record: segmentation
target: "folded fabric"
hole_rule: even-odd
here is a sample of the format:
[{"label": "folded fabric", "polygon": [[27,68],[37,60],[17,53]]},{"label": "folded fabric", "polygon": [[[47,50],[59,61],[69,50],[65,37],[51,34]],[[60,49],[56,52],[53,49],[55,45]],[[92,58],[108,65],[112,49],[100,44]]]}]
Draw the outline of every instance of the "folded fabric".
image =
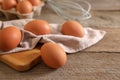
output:
[{"label": "folded fabric", "polygon": [[[0,54],[6,54],[16,52],[27,50],[29,50],[35,48],[35,46],[39,43],[54,42],[58,44],[64,49],[66,53],[74,53],[80,51],[89,47],[95,44],[101,40],[101,38],[102,40],[106,32],[102,30],[98,30],[91,28],[88,27],[84,28],[85,32],[85,36],[82,38],[72,36],[64,35],[61,33],[61,25],[57,24],[50,24],[51,30],[51,34],[47,35],[42,35],[38,36],[30,32],[23,29],[24,25],[33,19],[24,19],[22,20],[16,20],[10,21],[6,21],[2,23],[3,25],[3,27],[0,27],[0,29],[3,28],[8,27],[6,26],[12,25],[16,26],[20,28],[22,33],[22,39],[19,45],[20,46],[18,46],[12,50],[4,52],[0,51]],[[0,24],[1,26],[1,22]]]}]

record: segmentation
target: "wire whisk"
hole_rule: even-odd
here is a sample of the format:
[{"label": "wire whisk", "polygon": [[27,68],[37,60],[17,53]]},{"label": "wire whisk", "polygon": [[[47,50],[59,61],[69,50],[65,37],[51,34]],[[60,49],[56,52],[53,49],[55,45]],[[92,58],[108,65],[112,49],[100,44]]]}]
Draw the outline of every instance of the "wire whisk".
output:
[{"label": "wire whisk", "polygon": [[58,15],[62,17],[67,20],[75,20],[79,21],[89,19],[91,16],[90,12],[91,8],[91,7],[90,3],[84,0],[78,0],[80,1],[88,6],[88,9],[84,9],[83,6],[82,7],[79,3],[68,0],[43,0],[47,3],[45,4],[49,4],[47,5],[51,7],[50,8],[56,12],[57,14]]}]

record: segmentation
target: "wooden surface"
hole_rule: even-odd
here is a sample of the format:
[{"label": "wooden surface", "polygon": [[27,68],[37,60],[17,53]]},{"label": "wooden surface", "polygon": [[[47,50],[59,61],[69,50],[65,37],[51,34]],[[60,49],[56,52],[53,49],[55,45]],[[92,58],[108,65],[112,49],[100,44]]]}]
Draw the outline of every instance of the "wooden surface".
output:
[{"label": "wooden surface", "polygon": [[0,78],[2,80],[10,80],[8,79],[17,80],[53,80],[119,80],[120,78],[120,51],[119,47],[120,49],[119,43],[120,45],[120,29],[102,28],[100,29],[107,31],[107,33],[103,40],[102,40],[98,43],[95,45],[80,52],[73,54],[68,54],[68,59],[67,63],[64,67],[57,69],[52,69],[46,66],[42,61],[36,66],[30,70],[26,72],[21,73],[14,70],[2,63],[0,63],[0,74],[2,75]]},{"label": "wooden surface", "polygon": [[40,49],[36,48],[31,50],[19,52],[5,55],[0,55],[0,61],[6,64],[10,67],[16,70],[17,71],[27,71],[33,67],[37,64],[38,64],[41,59],[40,56]]},{"label": "wooden surface", "polygon": [[[85,0],[90,2],[92,6],[92,10],[120,10],[120,0]],[[77,2],[78,1],[78,4],[80,0],[75,0],[73,0]]]},{"label": "wooden surface", "polygon": [[[103,10],[97,11],[99,10],[93,10],[91,11],[92,17],[91,19],[85,21],[81,21],[81,24],[85,26],[89,26],[94,28],[101,29],[107,31],[107,33],[105,37],[98,43],[93,46],[86,49],[80,52],[72,54],[69,54],[68,57],[67,64],[61,68],[57,69],[52,69],[48,67],[41,61],[40,60],[39,64],[34,67],[30,70],[26,72],[19,72],[11,68],[4,64],[5,63],[0,62],[0,80],[120,80],[120,11],[118,10],[113,6],[111,6],[115,4],[108,5],[115,8],[112,10],[107,9],[107,10],[102,9],[103,6],[97,8],[97,9],[100,8]],[[56,15],[54,12],[50,11],[45,8],[45,10],[43,10],[41,15],[39,18],[46,20],[49,22],[54,23],[63,23],[64,21],[61,17],[57,16]],[[111,0],[112,4],[114,2],[119,3],[119,0]],[[97,0],[95,4],[99,4],[99,0]],[[100,3],[102,3],[107,0],[101,0],[102,2]],[[1,20],[3,20],[3,17],[1,17]],[[120,7],[116,7],[119,8],[120,8]]]}]

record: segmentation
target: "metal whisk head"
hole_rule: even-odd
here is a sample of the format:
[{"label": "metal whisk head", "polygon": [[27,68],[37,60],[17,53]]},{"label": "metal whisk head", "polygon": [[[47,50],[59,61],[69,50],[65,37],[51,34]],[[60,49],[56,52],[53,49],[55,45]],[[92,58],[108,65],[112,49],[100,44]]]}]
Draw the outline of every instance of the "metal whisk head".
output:
[{"label": "metal whisk head", "polygon": [[52,10],[54,10],[57,14],[57,15],[61,16],[65,19],[70,20],[75,20],[79,21],[89,19],[91,16],[90,12],[91,8],[91,7],[90,3],[84,0],[79,0],[82,2],[88,5],[88,9],[87,10],[83,8],[84,7],[79,4],[75,2],[68,0],[45,0],[45,2],[49,5]]}]

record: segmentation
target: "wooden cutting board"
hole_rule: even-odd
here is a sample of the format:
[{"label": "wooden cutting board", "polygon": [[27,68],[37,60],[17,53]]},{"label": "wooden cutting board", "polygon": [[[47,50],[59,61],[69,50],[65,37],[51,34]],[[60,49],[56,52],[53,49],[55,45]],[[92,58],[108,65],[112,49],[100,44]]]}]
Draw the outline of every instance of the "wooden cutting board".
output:
[{"label": "wooden cutting board", "polygon": [[40,56],[40,47],[36,47],[38,48],[35,48],[31,50],[19,52],[9,54],[1,55],[0,54],[0,59],[1,61],[14,69],[18,71],[26,71],[30,69],[37,64],[38,64],[41,59]]}]

